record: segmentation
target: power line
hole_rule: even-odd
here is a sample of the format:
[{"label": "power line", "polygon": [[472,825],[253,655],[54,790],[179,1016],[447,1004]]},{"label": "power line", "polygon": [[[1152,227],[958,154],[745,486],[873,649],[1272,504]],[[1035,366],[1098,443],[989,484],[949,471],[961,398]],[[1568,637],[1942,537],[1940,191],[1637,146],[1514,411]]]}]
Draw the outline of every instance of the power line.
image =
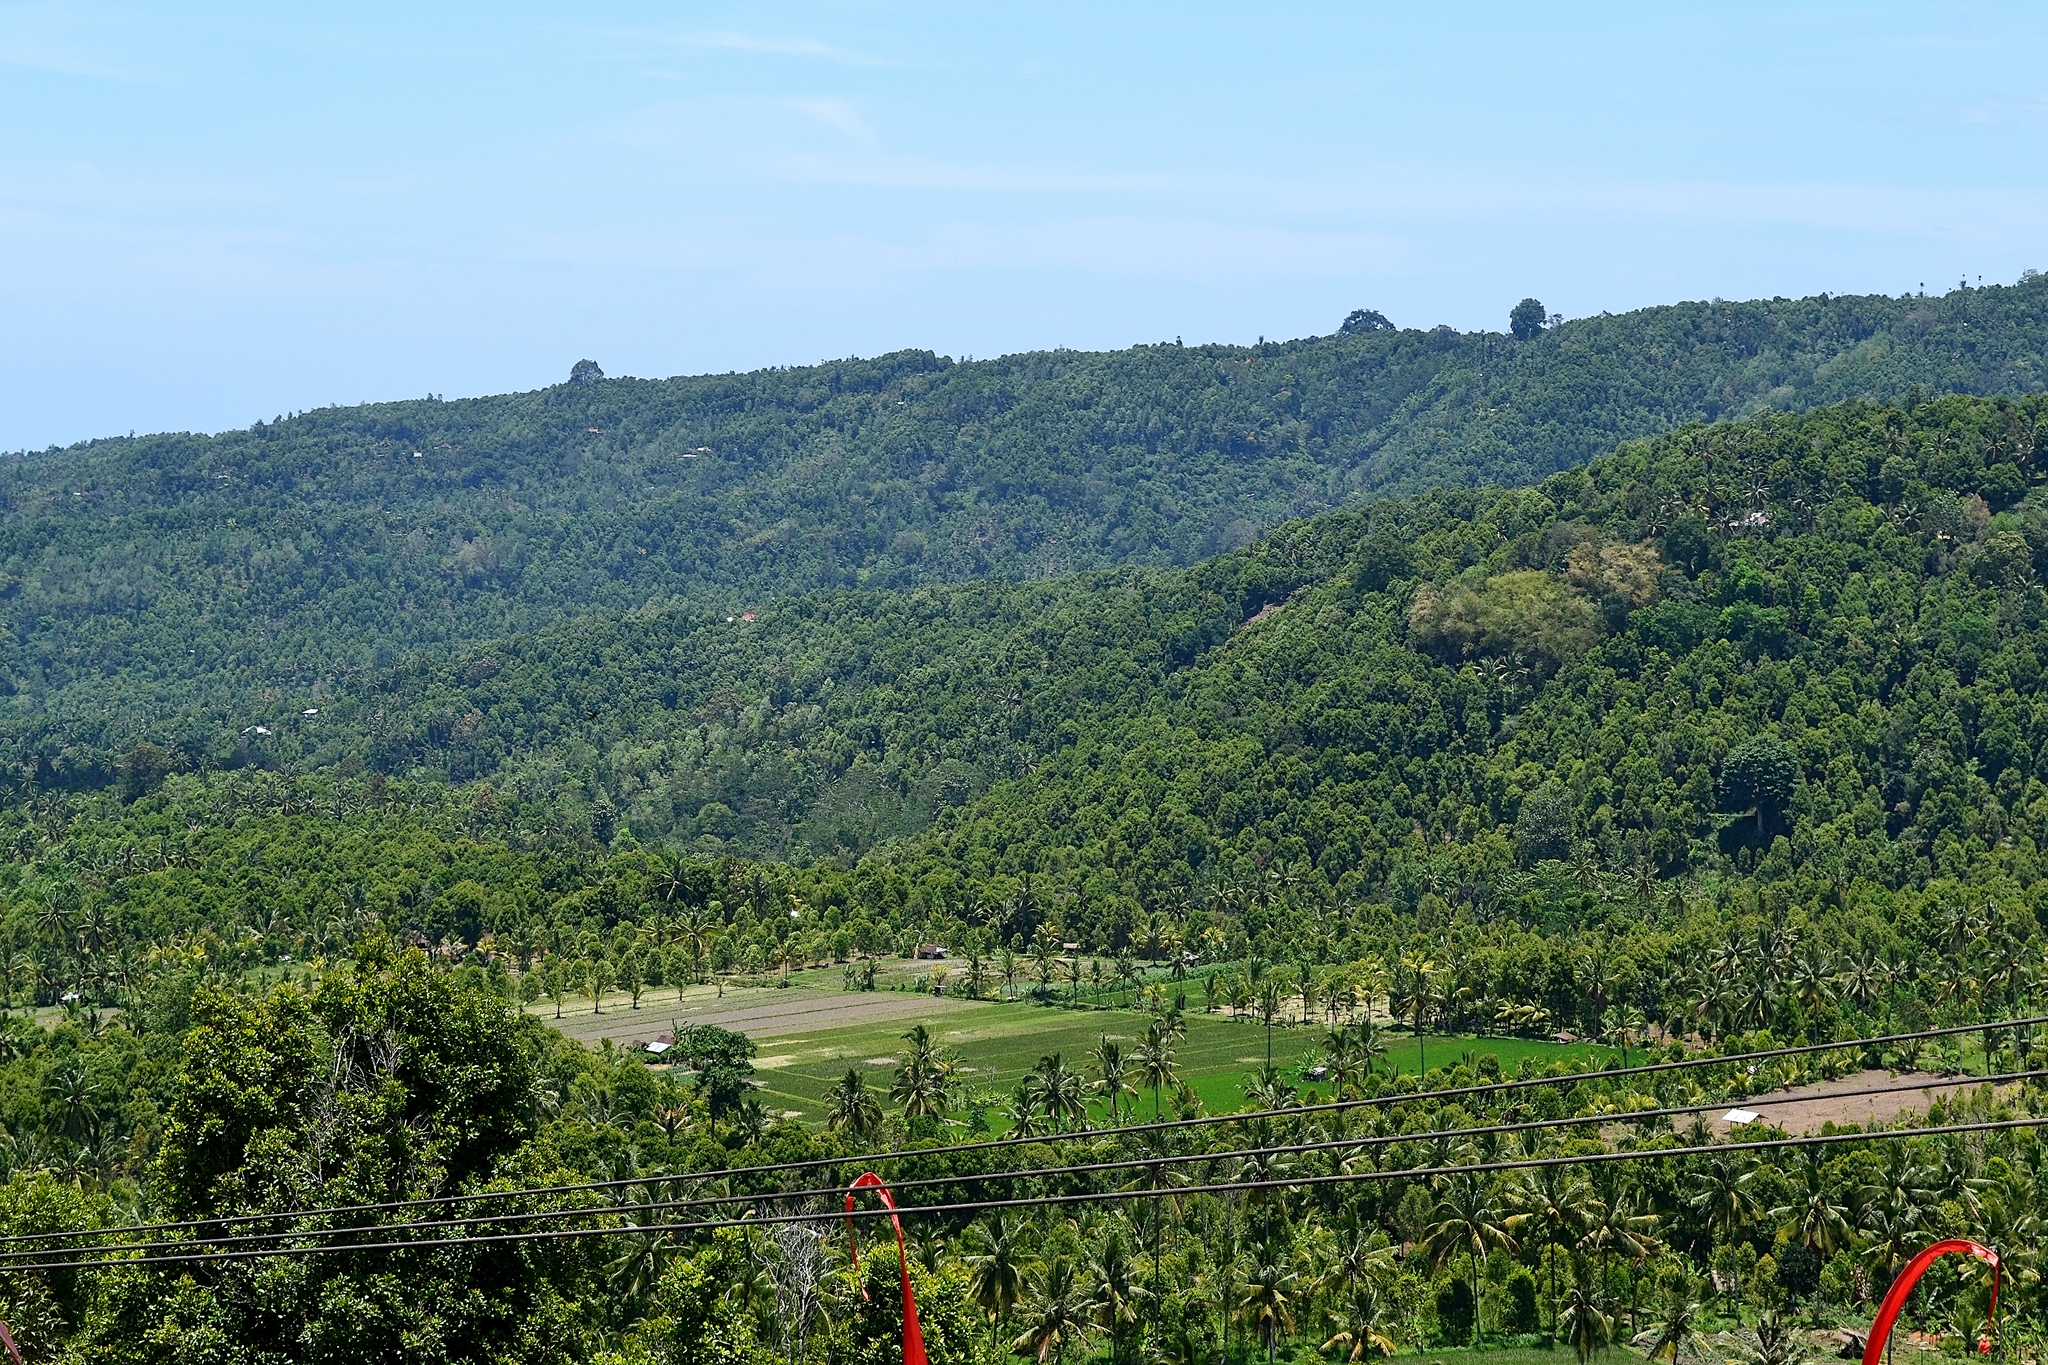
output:
[{"label": "power line", "polygon": [[[2048,1015],[1957,1026],[1643,1065],[1412,1092],[1139,1125],[1004,1138],[940,1147],[899,1149],[850,1157],[810,1159],[664,1177],[660,1179],[723,1179],[840,1166],[852,1161],[874,1164],[943,1152],[953,1154],[1077,1140],[1110,1140],[1125,1136],[1146,1137],[1227,1123],[1268,1121],[1366,1107],[1377,1107],[1595,1080],[1608,1081],[1625,1077],[1876,1046],[1999,1029],[2015,1029],[2048,1022]],[[195,1230],[317,1214],[370,1213],[471,1202],[644,1186],[656,1177],[632,1177],[543,1187],[423,1197],[414,1199],[132,1225],[117,1230],[131,1232]],[[0,1235],[0,1246],[27,1241],[71,1240],[105,1235],[115,1228],[46,1234]],[[1060,1168],[1039,1168],[1051,1174]]]},{"label": "power line", "polygon": [[[913,1178],[889,1182],[893,1191],[1031,1178],[1050,1178],[1278,1156],[1421,1143],[1558,1128],[1640,1122],[1717,1109],[1730,1103],[1725,1100],[1688,1105],[1395,1134],[1362,1134],[1307,1142],[1201,1152],[1158,1153],[1112,1161]],[[288,1239],[478,1226],[702,1208],[739,1203],[777,1203],[836,1195],[844,1192],[837,1186],[769,1191],[451,1218],[236,1234],[202,1239],[209,1248]],[[2048,1069],[1963,1078],[1905,1082],[1840,1091],[1823,1098],[1840,1100],[1894,1093],[2014,1083],[2048,1077]],[[190,1246],[190,1241],[159,1240],[95,1246],[89,1249],[100,1254]],[[725,1178],[722,1172],[646,1176],[632,1183],[649,1187]],[[313,1209],[262,1215],[274,1219],[310,1216],[333,1211]],[[0,1268],[10,1268],[17,1259],[40,1252],[0,1252]],[[849,1157],[838,1164],[869,1164],[865,1158]],[[71,1239],[96,1235],[86,1232],[62,1234]],[[103,1229],[97,1236],[129,1230]]]},{"label": "power line", "polygon": [[1846,1133],[1674,1148],[1609,1152],[1430,1167],[1221,1182],[1174,1188],[1125,1189],[931,1205],[769,1215],[675,1223],[651,1223],[599,1228],[553,1229],[444,1239],[349,1243],[136,1257],[103,1257],[67,1261],[23,1260],[9,1264],[9,1270],[121,1269],[338,1252],[441,1251],[511,1242],[556,1240],[598,1236],[672,1234],[848,1218],[965,1213],[1098,1202],[1166,1198],[1415,1179],[1762,1151],[2048,1127],[2048,1115],[2016,1119],[1870,1133]]},{"label": "power line", "polygon": [[[873,1165],[943,1151],[952,1154],[1005,1149],[1017,1146],[1083,1140],[1099,1141],[1188,1131],[1221,1124],[1266,1121],[1362,1108],[1458,1098],[1594,1080],[1602,1081],[1825,1052],[1868,1048],[1955,1035],[2028,1027],[2048,1022],[2048,1014],[2029,1017],[1723,1055],[1697,1057],[1668,1062],[1392,1094],[1146,1124],[987,1140],[941,1147],[897,1149],[855,1157],[817,1158],[699,1173],[702,1178],[733,1178],[839,1166],[854,1159]],[[262,1214],[229,1215],[126,1226],[128,1232],[176,1231],[229,1226],[311,1214],[359,1214],[434,1207],[477,1201],[625,1188],[649,1183],[646,1176],[500,1191],[484,1191]],[[108,1229],[62,1233],[0,1235],[0,1246],[27,1241],[69,1240],[107,1234]]]}]

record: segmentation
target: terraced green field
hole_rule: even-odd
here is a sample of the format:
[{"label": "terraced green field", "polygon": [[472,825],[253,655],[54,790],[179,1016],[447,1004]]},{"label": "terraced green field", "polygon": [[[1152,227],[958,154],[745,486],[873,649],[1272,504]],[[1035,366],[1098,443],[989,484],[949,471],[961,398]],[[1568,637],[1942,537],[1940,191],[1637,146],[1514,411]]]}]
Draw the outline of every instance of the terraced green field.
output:
[{"label": "terraced green field", "polygon": [[[607,995],[601,1011],[572,1005],[558,1022],[545,1002],[530,1010],[568,1035],[593,1046],[606,1037],[622,1045],[652,1039],[677,1023],[704,1022],[745,1032],[757,1042],[762,1100],[774,1112],[821,1122],[828,1090],[852,1067],[867,1073],[871,1085],[886,1092],[908,1028],[923,1022],[960,1061],[967,1090],[1006,1096],[1043,1055],[1059,1052],[1069,1067],[1087,1073],[1090,1052],[1105,1036],[1130,1045],[1141,1037],[1149,1016],[1125,1008],[1064,1008],[1026,1001],[969,1001],[894,988],[854,994],[842,990],[836,970],[792,974],[788,986],[696,986],[648,993],[638,1011],[623,996]],[[1243,1082],[1267,1063],[1268,1031],[1253,1018],[1197,1012],[1186,1015],[1187,1035],[1178,1050],[1181,1073],[1211,1112],[1235,1110],[1245,1104]],[[1546,1064],[1562,1057],[1593,1066],[1615,1055],[1611,1048],[1514,1038],[1427,1037],[1421,1040],[1396,1034],[1378,1067],[1416,1074],[1424,1058],[1432,1068],[1454,1065],[1466,1054],[1494,1053],[1510,1074],[1524,1057]],[[1271,1029],[1271,1061],[1290,1069],[1321,1044],[1326,1028],[1319,1022]],[[1137,1112],[1149,1117],[1153,1099],[1141,1095]],[[910,979],[907,966],[884,977]]]}]

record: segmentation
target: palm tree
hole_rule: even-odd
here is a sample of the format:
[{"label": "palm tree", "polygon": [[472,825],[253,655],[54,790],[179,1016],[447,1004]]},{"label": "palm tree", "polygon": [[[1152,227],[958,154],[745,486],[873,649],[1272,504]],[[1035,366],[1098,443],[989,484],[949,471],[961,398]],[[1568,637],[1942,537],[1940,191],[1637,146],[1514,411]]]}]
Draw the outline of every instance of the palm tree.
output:
[{"label": "palm tree", "polygon": [[954,1064],[942,1055],[926,1026],[919,1023],[902,1036],[908,1044],[896,1069],[891,1089],[891,1098],[902,1104],[907,1119],[942,1118],[948,1107],[954,1074]]},{"label": "palm tree", "polygon": [[1086,1267],[1090,1309],[1096,1325],[1108,1333],[1111,1362],[1117,1361],[1119,1343],[1128,1327],[1139,1321],[1141,1301],[1148,1296],[1134,1272],[1128,1244],[1122,1233],[1120,1219],[1111,1220],[1108,1232],[1097,1240]]},{"label": "palm tree", "polygon": [[1792,1179],[1792,1197],[1784,1204],[1770,1210],[1769,1217],[1779,1222],[1781,1233],[1812,1249],[1825,1261],[1853,1240],[1849,1210],[1840,1200],[1836,1186],[1823,1176],[1822,1155],[1818,1149],[1802,1149],[1798,1169]]},{"label": "palm tree", "polygon": [[1741,1165],[1731,1158],[1716,1156],[1691,1177],[1690,1207],[1704,1216],[1716,1243],[1734,1242],[1738,1233],[1757,1217],[1759,1208],[1754,1192],[1755,1168]]},{"label": "palm tree", "polygon": [[1060,1053],[1044,1055],[1025,1079],[1036,1107],[1059,1132],[1086,1125],[1085,1084],[1082,1077],[1065,1066]]},{"label": "palm tree", "polygon": [[1559,1331],[1573,1348],[1581,1364],[1585,1365],[1595,1351],[1605,1349],[1612,1341],[1613,1323],[1611,1317],[1602,1310],[1594,1287],[1589,1279],[1581,1278],[1567,1297],[1559,1323]]},{"label": "palm tree", "polygon": [[1424,1029],[1435,1003],[1437,964],[1423,954],[1412,953],[1403,956],[1396,974],[1396,985],[1390,996],[1390,1005],[1397,1016],[1408,1019],[1418,1040],[1419,1059],[1418,1075],[1427,1077]]},{"label": "palm tree", "polygon": [[1155,1123],[1161,1119],[1162,1090],[1178,1083],[1178,1073],[1174,1030],[1162,1021],[1156,1019],[1148,1026],[1145,1038],[1133,1052],[1139,1080],[1152,1091],[1155,1099]]},{"label": "palm tree", "polygon": [[1263,1020],[1265,1032],[1266,1068],[1272,1070],[1272,1029],[1275,1020],[1281,1012],[1281,1005],[1284,998],[1282,983],[1276,978],[1269,978],[1261,983],[1258,993],[1258,1010]]},{"label": "palm tree", "polygon": [[830,1091],[826,1126],[829,1131],[846,1133],[859,1140],[867,1140],[880,1125],[883,1117],[880,1104],[861,1072],[856,1068],[849,1067],[844,1076]]},{"label": "palm tree", "polygon": [[1035,975],[1041,991],[1049,988],[1054,972],[1057,943],[1045,926],[1041,924],[1039,935],[1032,948],[1036,968]]},{"label": "palm tree", "polygon": [[1088,1307],[1072,1262],[1066,1256],[1055,1256],[1040,1264],[1030,1283],[1026,1306],[1027,1325],[1011,1344],[1011,1350],[1030,1354],[1039,1364],[1063,1361],[1069,1347],[1086,1345],[1089,1331]]},{"label": "palm tree", "polygon": [[1865,946],[1850,958],[1840,977],[1840,986],[1846,997],[1860,1009],[1867,1012],[1881,998],[1888,983],[1888,974],[1882,961],[1874,951]]},{"label": "palm tree", "polygon": [[1904,1266],[1929,1240],[1918,1219],[1906,1210],[1877,1204],[1865,1212],[1860,1224],[1862,1246],[1860,1256],[1868,1268],[1872,1292],[1883,1293]]},{"label": "palm tree", "polygon": [[1368,1076],[1374,1071],[1377,1060],[1386,1056],[1389,1050],[1385,1034],[1379,1025],[1368,1018],[1351,1025],[1354,1036],[1354,1054]]},{"label": "palm tree", "polygon": [[68,946],[72,920],[59,901],[52,899],[44,902],[35,919],[36,927],[52,942],[62,948]]},{"label": "palm tree", "polygon": [[1006,945],[998,953],[997,966],[1006,998],[1015,999],[1015,985],[1019,970],[1019,962],[1016,952]]},{"label": "palm tree", "polygon": [[[1548,1166],[1529,1170],[1521,1181],[1506,1187],[1506,1201],[1514,1211],[1504,1224],[1513,1231],[1530,1222],[1540,1227],[1546,1245],[1557,1246],[1566,1243],[1586,1223],[1593,1194],[1582,1176],[1564,1166]],[[1556,1281],[1556,1260],[1551,1262],[1549,1292],[1552,1307],[1553,1335],[1558,1331],[1558,1301]]]},{"label": "palm tree", "polygon": [[[636,1210],[625,1216],[625,1245],[608,1265],[612,1291],[635,1317],[643,1311],[661,1277],[667,1255],[674,1245],[672,1233],[651,1230],[648,1225],[664,1222],[662,1211],[653,1209]],[[637,1204],[653,1204],[661,1198],[654,1185],[639,1188],[632,1201]]]},{"label": "palm tree", "polygon": [[77,1139],[98,1121],[98,1090],[82,1063],[74,1056],[56,1064],[47,1075],[44,1087],[46,1104],[61,1114],[60,1127],[63,1133]]},{"label": "palm tree", "polygon": [[[1462,1248],[1469,1252],[1472,1290],[1475,1307],[1479,1301],[1478,1258],[1496,1247],[1515,1250],[1516,1244],[1507,1227],[1507,1219],[1496,1206],[1490,1186],[1471,1174],[1451,1176],[1441,1191],[1425,1243],[1437,1268]],[[1473,1344],[1477,1346],[1479,1333],[1478,1315],[1475,1311]]]},{"label": "palm tree", "polygon": [[1114,976],[1120,987],[1124,989],[1126,997],[1126,1007],[1129,1003],[1131,990],[1141,977],[1142,973],[1136,961],[1127,953],[1121,953],[1115,959],[1113,965]]},{"label": "palm tree", "polygon": [[1024,1286],[1023,1267],[1020,1244],[1023,1228],[1021,1222],[998,1213],[974,1226],[973,1247],[967,1258],[970,1273],[969,1292],[991,1321],[991,1348],[997,1350],[1001,1321],[1022,1299]]},{"label": "palm tree", "polygon": [[1595,1173],[1603,1196],[1590,1204],[1586,1232],[1580,1242],[1581,1248],[1597,1252],[1601,1259],[1601,1283],[1606,1283],[1607,1257],[1616,1250],[1628,1258],[1631,1268],[1630,1329],[1635,1330],[1635,1267],[1658,1246],[1650,1231],[1658,1220],[1658,1214],[1640,1208],[1641,1192],[1618,1166],[1604,1166]]},{"label": "palm tree", "polygon": [[1593,954],[1580,962],[1574,972],[1576,990],[1590,1017],[1597,1026],[1606,1009],[1615,984],[1611,960],[1608,954],[1603,952]]},{"label": "palm tree", "polygon": [[1384,1327],[1389,1313],[1384,1297],[1371,1284],[1358,1284],[1343,1297],[1341,1310],[1331,1312],[1330,1317],[1339,1330],[1321,1344],[1320,1349],[1327,1352],[1336,1347],[1345,1347],[1347,1365],[1363,1365],[1378,1356],[1392,1357],[1397,1346]]},{"label": "palm tree", "polygon": [[1268,1365],[1273,1361],[1278,1335],[1293,1331],[1297,1276],[1270,1243],[1258,1248],[1245,1273],[1243,1291],[1239,1300],[1239,1312],[1249,1328],[1258,1334],[1266,1348]]},{"label": "palm tree", "polygon": [[1129,1067],[1120,1044],[1103,1035],[1091,1055],[1097,1074],[1097,1079],[1091,1089],[1108,1100],[1110,1125],[1114,1126],[1121,1121],[1121,1099],[1127,1095],[1135,1098],[1137,1092],[1130,1082]]},{"label": "palm tree", "polygon": [[1385,965],[1379,957],[1368,957],[1356,965],[1353,971],[1354,982],[1361,998],[1364,1011],[1369,1021],[1373,1013],[1375,1002],[1387,993],[1388,975]]},{"label": "palm tree", "polygon": [[1665,1301],[1658,1321],[1657,1336],[1647,1354],[1650,1360],[1667,1358],[1676,1365],[1685,1342],[1692,1335],[1702,1306],[1696,1295],[1691,1276],[1682,1276],[1667,1288]]},{"label": "palm tree", "polygon": [[1798,1365],[1805,1360],[1805,1352],[1799,1338],[1790,1325],[1776,1311],[1767,1311],[1760,1316],[1756,1331],[1758,1340],[1757,1365]]}]

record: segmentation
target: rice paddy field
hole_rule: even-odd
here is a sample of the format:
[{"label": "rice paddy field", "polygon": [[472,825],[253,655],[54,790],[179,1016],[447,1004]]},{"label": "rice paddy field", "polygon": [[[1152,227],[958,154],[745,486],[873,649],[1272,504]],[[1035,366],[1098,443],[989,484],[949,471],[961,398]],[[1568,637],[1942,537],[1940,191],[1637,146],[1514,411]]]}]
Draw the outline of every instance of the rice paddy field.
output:
[{"label": "rice paddy field", "polygon": [[[1149,1016],[1112,1005],[1086,1009],[1018,1001],[970,1001],[899,989],[847,993],[834,972],[794,974],[786,986],[700,986],[649,994],[636,1011],[624,995],[568,1008],[558,1023],[549,1004],[534,1005],[532,1012],[590,1046],[607,1037],[622,1045],[651,1039],[679,1023],[709,1023],[747,1033],[760,1047],[756,1065],[763,1103],[774,1113],[822,1122],[828,1090],[851,1068],[864,1071],[873,1087],[886,1092],[908,1029],[922,1022],[959,1061],[966,1090],[1005,1095],[1042,1056],[1059,1052],[1069,1067],[1086,1072],[1089,1052],[1106,1036],[1129,1045],[1141,1038]],[[1201,1013],[1198,1006],[1185,1017],[1187,1034],[1178,1051],[1182,1075],[1210,1112],[1235,1110],[1244,1104],[1243,1083],[1268,1061],[1269,1031],[1253,1018]],[[1454,1064],[1464,1055],[1495,1054],[1510,1074],[1525,1056],[1543,1064],[1560,1059],[1595,1066],[1616,1054],[1609,1048],[1517,1038],[1424,1037],[1396,1034],[1378,1067],[1416,1073],[1425,1057],[1433,1068]],[[1275,1026],[1270,1032],[1271,1061],[1278,1067],[1293,1068],[1320,1045],[1326,1029],[1320,1018],[1308,1026]],[[1137,1102],[1139,1114],[1150,1116],[1153,1099],[1147,1092]]]}]

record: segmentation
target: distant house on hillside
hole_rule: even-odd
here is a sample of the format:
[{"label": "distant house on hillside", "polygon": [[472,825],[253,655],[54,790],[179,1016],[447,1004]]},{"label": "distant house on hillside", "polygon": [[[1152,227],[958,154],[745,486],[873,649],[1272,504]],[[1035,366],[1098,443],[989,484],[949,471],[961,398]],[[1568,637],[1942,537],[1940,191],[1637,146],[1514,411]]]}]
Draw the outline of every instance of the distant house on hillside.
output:
[{"label": "distant house on hillside", "polygon": [[918,944],[915,949],[914,958],[921,960],[945,960],[948,955],[944,946],[937,944]]}]

